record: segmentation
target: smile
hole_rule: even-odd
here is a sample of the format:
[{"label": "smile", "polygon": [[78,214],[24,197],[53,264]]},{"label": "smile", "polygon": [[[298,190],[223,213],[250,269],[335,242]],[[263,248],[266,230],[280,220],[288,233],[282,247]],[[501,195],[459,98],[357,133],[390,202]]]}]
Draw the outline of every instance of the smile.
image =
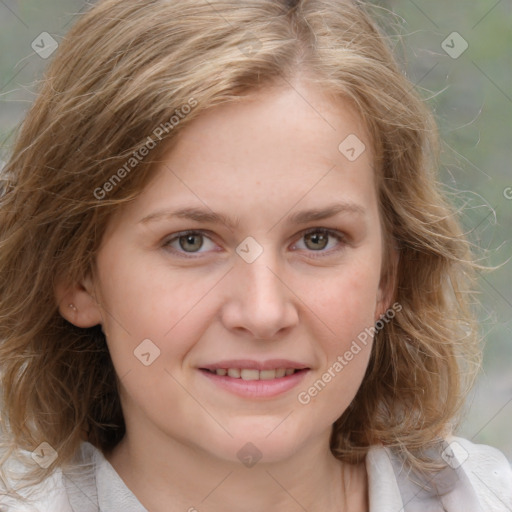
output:
[{"label": "smile", "polygon": [[292,375],[299,370],[292,368],[284,368],[264,370],[237,368],[220,368],[215,370],[206,370],[221,376],[226,376],[236,379],[241,379],[246,381],[263,380],[272,380],[277,378],[281,378]]},{"label": "smile", "polygon": [[230,360],[198,368],[201,374],[206,377],[208,381],[221,389],[245,398],[271,398],[285,393],[299,384],[310,370],[306,365],[288,360],[275,360],[263,362],[258,362],[250,360]]}]

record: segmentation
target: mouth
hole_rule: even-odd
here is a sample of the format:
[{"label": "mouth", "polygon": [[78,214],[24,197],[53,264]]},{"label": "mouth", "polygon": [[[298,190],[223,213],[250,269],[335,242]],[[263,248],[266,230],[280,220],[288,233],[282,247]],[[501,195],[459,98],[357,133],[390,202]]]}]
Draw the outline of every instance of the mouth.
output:
[{"label": "mouth", "polygon": [[233,360],[216,363],[198,368],[204,376],[221,388],[242,397],[249,398],[267,398],[276,396],[288,391],[297,385],[311,369],[307,365],[287,360],[276,360],[261,362],[249,360]]},{"label": "mouth", "polygon": [[247,381],[264,380],[272,380],[287,377],[299,372],[307,370],[307,368],[302,369],[288,368],[279,368],[266,370],[262,370],[246,368],[218,368],[214,370],[203,368],[200,369],[219,376],[226,376],[233,379],[239,379]]}]

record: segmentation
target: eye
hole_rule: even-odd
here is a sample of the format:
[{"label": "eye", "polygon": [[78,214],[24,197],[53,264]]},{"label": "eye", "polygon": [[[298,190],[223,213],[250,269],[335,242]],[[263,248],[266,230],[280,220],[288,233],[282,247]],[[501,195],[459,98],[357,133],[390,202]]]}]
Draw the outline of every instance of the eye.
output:
[{"label": "eye", "polygon": [[328,252],[340,250],[343,246],[345,241],[344,235],[335,231],[324,228],[313,228],[304,233],[303,234],[301,240],[293,247],[303,250],[318,252]]},{"label": "eye", "polygon": [[177,233],[164,243],[164,247],[171,247],[174,251],[182,253],[202,253],[215,248],[214,242],[201,231],[187,231],[185,232]]},{"label": "eye", "polygon": [[[346,244],[345,235],[337,231],[324,228],[312,228],[302,234],[301,239],[293,247],[294,250],[304,250],[310,253],[321,253],[317,255],[329,254],[343,249]],[[163,248],[169,248],[174,252],[186,257],[188,255],[201,254],[216,250],[217,246],[205,232],[198,230],[191,230],[177,233],[174,234],[163,243]]]}]

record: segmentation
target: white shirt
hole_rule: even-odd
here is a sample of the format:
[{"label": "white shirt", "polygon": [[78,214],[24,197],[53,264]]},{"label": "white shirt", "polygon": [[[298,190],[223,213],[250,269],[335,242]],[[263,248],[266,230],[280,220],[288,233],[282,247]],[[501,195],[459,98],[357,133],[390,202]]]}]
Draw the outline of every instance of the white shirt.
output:
[{"label": "white shirt", "polygon": [[[474,444],[462,438],[452,437],[445,442],[442,458],[450,464],[433,479],[411,474],[397,455],[391,449],[380,446],[372,446],[367,454],[366,462],[369,490],[369,512],[512,512],[512,469],[502,453],[492,447]],[[33,489],[32,500],[30,504],[17,501],[0,494],[0,512],[147,512],[100,451],[90,444],[83,442],[77,456],[77,463],[72,470],[57,470],[39,486]]]}]

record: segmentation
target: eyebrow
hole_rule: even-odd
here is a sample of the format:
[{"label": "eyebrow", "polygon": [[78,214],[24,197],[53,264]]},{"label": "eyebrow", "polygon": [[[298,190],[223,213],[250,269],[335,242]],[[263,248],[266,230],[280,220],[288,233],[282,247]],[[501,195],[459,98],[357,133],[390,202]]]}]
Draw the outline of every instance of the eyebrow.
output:
[{"label": "eyebrow", "polygon": [[[227,226],[231,229],[237,228],[241,220],[237,217],[233,219],[224,214],[207,209],[197,208],[184,208],[176,210],[164,209],[156,211],[142,218],[138,223],[146,224],[164,219],[179,218],[191,220],[202,223],[223,224]],[[309,222],[323,220],[334,216],[340,213],[353,214],[360,216],[365,215],[366,211],[364,207],[356,203],[342,202],[329,205],[325,207],[300,211],[288,216],[288,222],[292,224],[305,224]]]}]

